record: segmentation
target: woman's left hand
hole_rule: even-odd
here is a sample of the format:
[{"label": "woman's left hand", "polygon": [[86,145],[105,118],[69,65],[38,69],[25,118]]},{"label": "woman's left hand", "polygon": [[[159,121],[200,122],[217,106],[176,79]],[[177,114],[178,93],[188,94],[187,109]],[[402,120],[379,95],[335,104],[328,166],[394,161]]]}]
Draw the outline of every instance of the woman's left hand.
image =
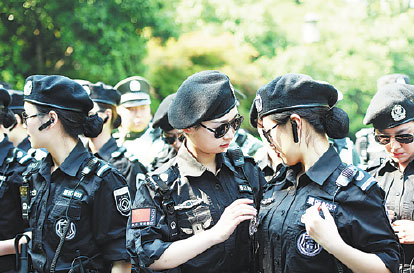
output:
[{"label": "woman's left hand", "polygon": [[[306,210],[305,214],[302,215],[301,220],[305,225],[308,235],[323,247],[327,251],[332,254],[333,248],[339,245],[338,243],[343,241],[339,233],[336,225],[334,219],[325,205],[316,204]],[[319,213],[321,209],[325,218],[324,220]]]}]

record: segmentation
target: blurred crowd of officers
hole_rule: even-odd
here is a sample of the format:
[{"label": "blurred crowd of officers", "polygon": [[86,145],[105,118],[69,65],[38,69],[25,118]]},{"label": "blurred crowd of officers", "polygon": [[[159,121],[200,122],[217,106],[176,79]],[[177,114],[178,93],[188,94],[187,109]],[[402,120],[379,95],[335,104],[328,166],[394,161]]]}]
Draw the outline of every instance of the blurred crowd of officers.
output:
[{"label": "blurred crowd of officers", "polygon": [[[412,272],[414,255],[414,165],[414,142],[414,90],[407,75],[399,74],[386,75],[378,80],[378,92],[371,103],[364,121],[374,126],[357,131],[354,143],[348,136],[348,120],[335,106],[342,96],[333,86],[300,74],[281,75],[258,90],[250,114],[250,124],[258,130],[260,140],[240,127],[244,119],[236,109],[245,95],[232,87],[229,78],[218,71],[203,71],[187,78],[177,91],[163,99],[153,116],[151,112],[151,85],[145,78],[138,76],[126,78],[114,86],[58,76],[35,75],[27,78],[23,91],[15,90],[3,81],[0,86],[0,272],[317,272]],[[285,140],[286,129],[294,139]],[[321,114],[313,108],[329,111]],[[337,251],[333,243],[343,248]],[[390,110],[386,118],[382,112]]]}]

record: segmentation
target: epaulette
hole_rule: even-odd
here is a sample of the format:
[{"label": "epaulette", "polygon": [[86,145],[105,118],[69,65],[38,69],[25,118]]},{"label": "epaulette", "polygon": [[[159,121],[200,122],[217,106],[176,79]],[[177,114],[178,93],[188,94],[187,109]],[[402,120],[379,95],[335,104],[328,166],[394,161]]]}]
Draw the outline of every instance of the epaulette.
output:
[{"label": "epaulette", "polygon": [[366,172],[361,170],[359,170],[355,179],[355,185],[359,187],[362,191],[367,192],[371,189],[371,187],[378,183],[377,182],[375,178],[371,176]]},{"label": "epaulette", "polygon": [[102,178],[111,168],[111,166],[104,161],[103,160],[99,160],[99,164],[98,168],[96,172],[96,175]]},{"label": "epaulette", "polygon": [[114,158],[118,158],[122,156],[124,153],[125,155],[125,153],[127,149],[125,147],[121,146],[122,147],[118,147],[118,149],[112,153],[111,152],[111,157]]}]

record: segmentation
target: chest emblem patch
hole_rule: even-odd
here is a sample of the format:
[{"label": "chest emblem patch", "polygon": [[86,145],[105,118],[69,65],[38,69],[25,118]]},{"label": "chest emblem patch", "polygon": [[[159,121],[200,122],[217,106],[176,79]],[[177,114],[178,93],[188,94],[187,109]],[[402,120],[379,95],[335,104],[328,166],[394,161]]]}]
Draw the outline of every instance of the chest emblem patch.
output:
[{"label": "chest emblem patch", "polygon": [[[64,218],[62,218],[58,220],[55,225],[55,229],[56,235],[60,238],[62,237],[64,233],[64,229],[67,224],[67,220]],[[72,240],[76,235],[76,225],[72,222],[71,221],[69,229],[66,234],[65,240]]]},{"label": "chest emblem patch", "polygon": [[303,231],[297,238],[297,248],[300,254],[305,255],[303,256],[313,257],[319,254],[322,250],[323,249],[321,245],[320,245],[309,236],[306,231]]}]

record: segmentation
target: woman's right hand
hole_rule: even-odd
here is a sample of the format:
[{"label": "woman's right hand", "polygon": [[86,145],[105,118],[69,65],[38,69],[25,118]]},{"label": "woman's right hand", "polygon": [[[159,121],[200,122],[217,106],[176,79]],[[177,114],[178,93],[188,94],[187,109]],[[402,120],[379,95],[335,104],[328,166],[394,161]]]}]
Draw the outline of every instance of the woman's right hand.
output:
[{"label": "woman's right hand", "polygon": [[210,231],[212,235],[217,240],[217,244],[223,242],[229,238],[239,224],[244,221],[253,219],[257,214],[257,210],[252,206],[253,200],[249,199],[237,199],[230,205],[225,209],[219,220],[216,225],[211,228]]}]

